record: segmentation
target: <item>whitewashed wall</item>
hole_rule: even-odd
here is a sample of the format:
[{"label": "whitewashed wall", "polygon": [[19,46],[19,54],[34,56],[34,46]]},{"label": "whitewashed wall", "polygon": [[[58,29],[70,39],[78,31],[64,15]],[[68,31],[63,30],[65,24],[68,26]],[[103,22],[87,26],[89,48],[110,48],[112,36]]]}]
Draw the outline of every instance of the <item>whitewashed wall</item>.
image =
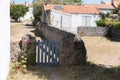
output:
[{"label": "whitewashed wall", "polygon": [[29,11],[27,12],[26,13],[23,17],[20,17],[20,21],[23,21],[29,19],[33,19],[34,18],[33,15],[33,7],[29,7]]},{"label": "whitewashed wall", "polygon": [[[51,25],[57,28],[59,28],[67,31],[70,32],[77,34],[77,27],[79,26],[81,26],[88,27],[86,26],[92,27],[96,27],[96,20],[99,20],[99,15],[95,14],[71,14],[58,11],[52,10],[51,11],[51,15],[50,13],[51,17]],[[89,24],[86,23],[85,19],[84,21],[83,18],[84,16],[87,17],[91,18],[88,20],[87,21]],[[83,24],[88,24],[86,25],[88,26],[85,25]]]},{"label": "whitewashed wall", "polygon": [[67,13],[55,11],[56,10],[51,10],[51,25],[57,28],[59,28],[66,31],[71,32],[73,33],[75,28],[73,28],[71,24],[72,23],[71,20],[72,22],[71,18],[72,20],[72,15]]},{"label": "whitewashed wall", "polygon": [[8,0],[0,0],[0,10],[1,8],[0,16],[1,20],[0,18],[0,27],[1,25],[0,34],[0,80],[7,80],[8,72],[9,74],[10,60],[10,12],[9,8],[11,7],[9,7],[10,1]]},{"label": "whitewashed wall", "polygon": [[[81,18],[85,16],[86,17],[90,17],[92,19],[89,20],[90,24],[91,25],[87,25],[90,27],[96,27],[96,20],[97,20],[101,19],[99,17],[99,15],[95,14],[72,14],[72,27],[76,27],[81,26],[87,27],[85,24],[84,26],[84,22],[85,22],[87,21],[85,21]],[[87,24],[88,23],[86,23],[86,24]]]},{"label": "whitewashed wall", "polygon": [[60,28],[61,26],[61,14],[55,11],[51,11],[51,15],[50,13],[51,17],[50,15],[51,21],[51,25],[55,27]]}]

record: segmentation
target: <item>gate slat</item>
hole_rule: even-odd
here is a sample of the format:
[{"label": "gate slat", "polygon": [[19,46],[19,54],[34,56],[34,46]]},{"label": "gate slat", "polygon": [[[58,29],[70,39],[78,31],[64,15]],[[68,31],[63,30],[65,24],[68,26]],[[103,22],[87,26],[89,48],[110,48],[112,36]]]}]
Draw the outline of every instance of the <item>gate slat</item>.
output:
[{"label": "gate slat", "polygon": [[54,51],[55,53],[54,48],[54,41],[52,41],[52,64],[54,64]]},{"label": "gate slat", "polygon": [[43,45],[43,41],[41,41],[41,64],[43,64],[43,48],[44,50]]},{"label": "gate slat", "polygon": [[45,42],[45,64],[47,64],[47,39]]},{"label": "gate slat", "polygon": [[36,63],[40,64],[40,40],[38,40],[38,62]]},{"label": "gate slat", "polygon": [[59,58],[60,46],[59,42],[55,41],[44,40],[42,41],[38,40],[38,49],[35,49],[39,52],[38,53],[36,52],[37,57],[36,58],[37,61],[36,62],[37,64],[44,65],[54,65],[59,64],[60,60]]},{"label": "gate slat", "polygon": [[56,41],[55,43],[55,64],[57,64],[57,58],[58,56],[57,57],[58,50],[57,45],[58,45]]},{"label": "gate slat", "polygon": [[50,65],[50,45],[51,47],[50,41],[48,41],[48,65]]},{"label": "gate slat", "polygon": [[59,56],[60,50],[60,44],[61,43],[57,42],[57,47],[56,45],[57,49],[57,55],[56,53],[57,59],[57,64],[59,64],[60,60],[60,54]]}]

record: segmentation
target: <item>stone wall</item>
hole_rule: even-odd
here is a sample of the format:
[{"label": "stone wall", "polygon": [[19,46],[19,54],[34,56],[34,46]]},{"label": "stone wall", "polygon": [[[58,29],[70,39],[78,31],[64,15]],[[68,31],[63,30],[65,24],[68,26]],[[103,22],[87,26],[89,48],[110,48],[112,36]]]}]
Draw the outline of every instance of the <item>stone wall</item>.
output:
[{"label": "stone wall", "polygon": [[10,54],[11,62],[15,62],[18,61],[18,58],[21,53],[21,50],[18,42],[14,42],[10,43]]},{"label": "stone wall", "polygon": [[78,35],[83,36],[105,36],[107,34],[108,28],[109,27],[104,28],[106,27],[78,27],[77,31]]},{"label": "stone wall", "polygon": [[60,41],[60,64],[63,65],[75,65],[83,63],[86,61],[86,49],[84,45],[83,41],[78,38],[76,38],[74,34],[64,31],[61,30],[54,27],[53,27],[43,24],[40,25],[41,29],[41,30],[43,34],[46,39],[51,40]]},{"label": "stone wall", "polygon": [[111,39],[112,40],[116,41],[120,41],[120,30],[116,30],[115,28],[111,27],[109,30],[109,35]]},{"label": "stone wall", "polygon": [[25,52],[27,56],[27,65],[35,65],[36,63],[36,38],[28,34],[26,34],[26,35],[22,37],[22,51],[26,50],[25,51]]}]

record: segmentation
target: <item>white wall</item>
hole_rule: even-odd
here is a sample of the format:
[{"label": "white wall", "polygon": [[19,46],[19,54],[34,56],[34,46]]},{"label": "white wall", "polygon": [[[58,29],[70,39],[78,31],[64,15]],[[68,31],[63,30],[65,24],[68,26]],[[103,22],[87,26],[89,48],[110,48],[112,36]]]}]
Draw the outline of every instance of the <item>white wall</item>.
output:
[{"label": "white wall", "polygon": [[7,80],[8,73],[9,71],[9,69],[10,65],[9,67],[10,63],[10,12],[9,7],[10,9],[9,4],[10,4],[9,0],[0,0],[0,10],[1,8],[0,17],[0,27],[1,25],[0,34],[0,80]]},{"label": "white wall", "polygon": [[99,8],[100,12],[105,13],[112,12],[114,10],[110,9],[100,9]]},{"label": "white wall", "polygon": [[51,11],[50,15],[52,16],[50,16],[51,20],[51,25],[55,27],[60,28],[61,26],[61,14],[55,11]]},{"label": "white wall", "polygon": [[68,13],[60,12],[53,10],[51,10],[51,25],[57,28],[59,28],[63,30],[65,30],[69,32],[72,32],[73,33],[75,28],[73,28],[71,24],[72,23],[71,20],[72,22],[71,18],[72,20],[72,15]]},{"label": "white wall", "polygon": [[[72,14],[72,27],[84,26],[83,23],[84,25],[83,21],[84,22],[82,18],[82,17],[86,16],[87,17],[91,17],[91,19],[90,22],[89,20],[90,24],[89,26],[94,27],[96,26],[96,20],[99,20],[99,15],[95,14],[97,15],[93,14]],[[86,25],[85,27],[87,27]]]},{"label": "white wall", "polygon": [[[51,17],[50,16],[51,20],[49,21],[51,21],[51,25],[55,27],[60,28],[73,33],[77,34],[77,27],[79,26],[83,26],[88,27],[86,26],[96,27],[96,20],[99,20],[99,15],[95,14],[71,14],[58,11],[52,10],[51,11],[51,15],[50,13]],[[87,21],[82,20],[82,17],[86,16],[84,17],[90,17],[90,20],[87,20],[89,23],[87,26],[82,23],[84,23]]]},{"label": "white wall", "polygon": [[23,17],[20,17],[20,20],[23,21],[29,19],[33,19],[34,18],[33,15],[33,7],[29,7],[29,11],[27,12],[26,13]]}]

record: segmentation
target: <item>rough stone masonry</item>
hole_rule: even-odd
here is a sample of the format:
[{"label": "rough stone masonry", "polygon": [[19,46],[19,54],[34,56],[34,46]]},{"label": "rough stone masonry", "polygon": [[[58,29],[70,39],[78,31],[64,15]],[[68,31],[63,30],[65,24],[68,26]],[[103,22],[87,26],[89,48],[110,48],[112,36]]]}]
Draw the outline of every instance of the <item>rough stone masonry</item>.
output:
[{"label": "rough stone masonry", "polygon": [[51,40],[60,41],[60,65],[76,65],[81,64],[86,62],[86,49],[84,45],[84,42],[73,34],[62,30],[58,29],[54,27],[49,26],[44,24],[42,24],[38,26],[42,28],[40,28],[43,34],[46,39]]}]

